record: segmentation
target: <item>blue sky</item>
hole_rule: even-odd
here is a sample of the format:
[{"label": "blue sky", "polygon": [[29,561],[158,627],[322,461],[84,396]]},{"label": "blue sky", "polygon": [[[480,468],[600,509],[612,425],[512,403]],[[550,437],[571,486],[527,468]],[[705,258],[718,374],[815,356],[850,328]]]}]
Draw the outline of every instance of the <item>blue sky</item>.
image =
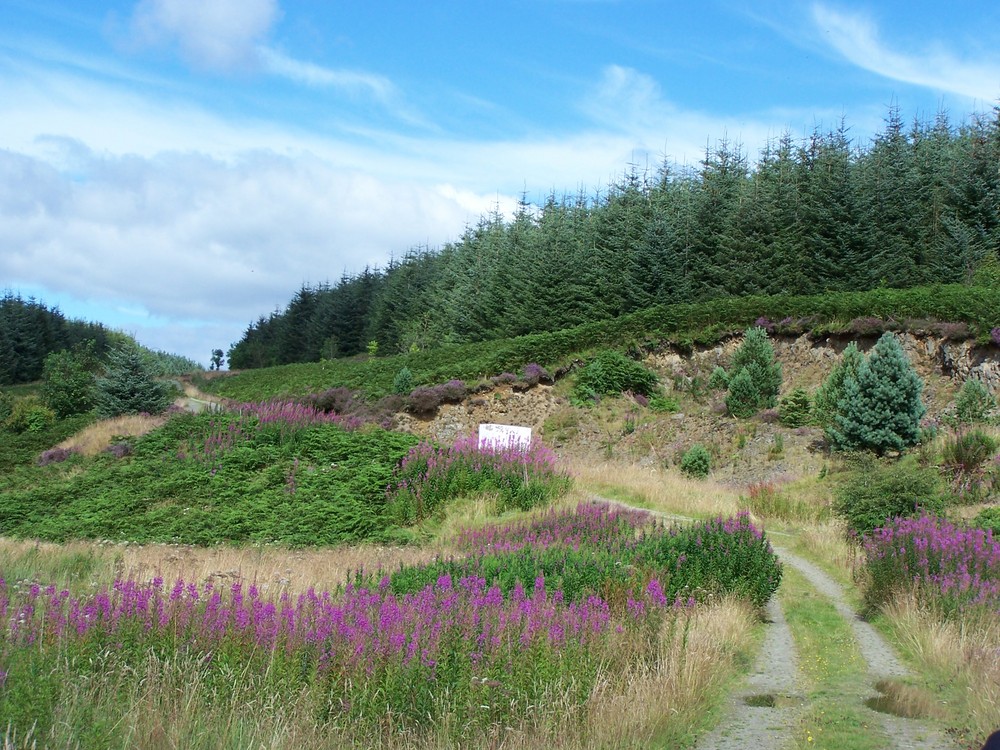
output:
[{"label": "blue sky", "polygon": [[300,285],[336,279],[419,245],[441,246],[495,205],[507,211],[522,193],[537,203],[548,194],[601,191],[631,164],[655,167],[665,159],[695,165],[708,144],[724,137],[743,143],[751,154],[786,130],[796,138],[846,122],[862,143],[879,128],[891,103],[907,118],[931,118],[942,107],[957,121],[992,108],[1000,97],[1000,4],[981,2],[687,2],[660,0],[556,0],[307,2],[292,0],[4,0],[0,12],[0,286],[59,305],[65,313],[128,330],[146,344],[207,362],[211,348],[229,348],[252,319],[285,305]]}]

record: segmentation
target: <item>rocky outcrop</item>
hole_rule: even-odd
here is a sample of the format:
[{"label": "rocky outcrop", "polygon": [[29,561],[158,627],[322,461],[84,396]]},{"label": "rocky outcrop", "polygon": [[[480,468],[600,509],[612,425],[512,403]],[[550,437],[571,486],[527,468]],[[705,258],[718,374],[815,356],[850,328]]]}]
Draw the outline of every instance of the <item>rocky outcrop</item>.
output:
[{"label": "rocky outcrop", "polygon": [[[480,423],[492,423],[529,426],[539,435],[544,422],[558,410],[568,408],[550,385],[539,385],[522,391],[505,385],[488,392],[468,396],[462,404],[444,404],[432,418],[399,413],[396,419],[398,428],[422,436],[445,442],[477,432]],[[900,337],[902,345],[925,383],[925,399],[933,411],[940,411],[950,402],[956,389],[968,378],[978,378],[994,393],[1000,395],[1000,351],[995,347],[976,347],[972,341],[955,341],[932,336],[903,333]],[[783,368],[783,393],[799,386],[811,389],[819,385],[849,342],[855,340],[863,352],[871,348],[878,337],[832,337],[816,340],[804,335],[796,337],[776,337],[772,339],[776,355]],[[659,373],[665,389],[690,390],[695,377],[705,384],[715,366],[727,367],[741,340],[735,336],[714,346],[686,353],[670,350],[648,355],[644,364]],[[684,420],[684,415],[673,415],[675,423]]]}]

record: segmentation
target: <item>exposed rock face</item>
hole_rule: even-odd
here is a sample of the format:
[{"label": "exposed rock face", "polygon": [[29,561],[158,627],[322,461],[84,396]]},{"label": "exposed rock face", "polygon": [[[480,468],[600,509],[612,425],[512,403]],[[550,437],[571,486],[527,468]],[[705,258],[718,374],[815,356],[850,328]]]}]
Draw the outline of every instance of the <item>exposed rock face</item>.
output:
[{"label": "exposed rock face", "polygon": [[[970,377],[979,379],[994,393],[1000,388],[1000,354],[993,348],[976,348],[973,341],[953,341],[907,333],[899,334],[902,346],[919,374],[923,377],[934,375],[947,377],[959,384]],[[799,380],[813,381],[812,375],[825,376],[849,341],[854,340],[863,352],[875,345],[876,337],[847,338],[833,337],[820,341],[814,341],[805,334],[794,339],[780,337],[772,339],[777,359],[782,363],[785,382],[798,384]],[[733,338],[707,349],[695,351],[686,357],[671,351],[648,356],[646,363],[669,378],[689,381],[695,376],[707,377],[716,366],[726,367],[740,343],[740,338]],[[805,384],[818,385],[817,381]]]},{"label": "exposed rock face", "polygon": [[[444,442],[477,432],[480,422],[527,426],[539,434],[546,419],[558,410],[565,400],[556,396],[551,386],[540,385],[525,391],[516,391],[509,386],[501,386],[491,392],[470,396],[462,404],[442,406],[433,418],[420,418],[407,414],[397,414],[397,428]],[[953,341],[930,336],[902,333],[900,337],[902,346],[925,383],[924,398],[933,410],[943,408],[951,399],[956,389],[968,378],[978,378],[994,393],[1000,395],[1000,352],[994,347],[976,348],[973,341]],[[855,340],[862,352],[870,349],[877,340],[877,336],[857,337],[833,337],[815,341],[804,335],[795,338],[777,337],[772,339],[776,356],[783,366],[783,394],[798,386],[814,388],[820,384],[849,342]],[[696,376],[706,383],[715,366],[727,367],[742,339],[735,337],[712,347],[684,354],[669,350],[647,356],[645,364],[660,374],[664,387],[669,390],[676,388],[687,390]],[[672,420],[676,425],[684,420],[684,415],[673,415]]]},{"label": "exposed rock face", "polygon": [[449,442],[458,437],[476,433],[480,423],[491,423],[531,427],[537,435],[544,421],[560,402],[554,394],[551,386],[539,385],[526,391],[516,391],[508,386],[502,386],[489,393],[469,397],[461,404],[454,405],[448,404],[442,405],[435,416],[429,419],[422,419],[406,414],[397,415],[397,424],[400,429],[443,442]]}]

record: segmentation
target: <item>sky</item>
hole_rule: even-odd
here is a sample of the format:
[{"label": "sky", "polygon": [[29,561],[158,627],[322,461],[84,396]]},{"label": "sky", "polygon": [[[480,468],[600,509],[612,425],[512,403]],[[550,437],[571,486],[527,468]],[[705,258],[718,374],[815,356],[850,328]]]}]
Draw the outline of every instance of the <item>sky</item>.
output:
[{"label": "sky", "polygon": [[626,0],[93,0],[0,0],[0,289],[35,297],[67,314],[126,331],[151,348],[179,353],[207,365],[212,349],[228,349],[258,317],[284,307],[303,284],[315,285],[384,264],[417,246],[438,248],[495,208],[509,213],[521,196],[540,204],[549,195],[599,194],[631,167],[654,170],[664,162],[695,166],[708,146],[722,139],[743,144],[752,159],[768,139],[834,129],[844,120],[860,144],[879,131],[891,105],[907,119],[931,119],[944,108],[957,123],[1000,102],[1000,4],[982,0],[853,2]]}]

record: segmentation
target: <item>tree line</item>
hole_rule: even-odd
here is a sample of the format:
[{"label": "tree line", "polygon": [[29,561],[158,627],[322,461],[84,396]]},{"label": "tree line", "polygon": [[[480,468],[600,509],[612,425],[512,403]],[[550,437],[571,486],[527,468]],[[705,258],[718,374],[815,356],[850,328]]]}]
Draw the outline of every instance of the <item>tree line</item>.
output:
[{"label": "tree line", "polygon": [[631,168],[602,195],[550,196],[538,207],[522,201],[511,219],[494,210],[466,229],[460,239],[436,249],[416,247],[386,266],[343,275],[336,284],[303,285],[284,309],[252,322],[228,353],[231,368],[250,368],[351,356],[375,348],[385,354],[550,331],[626,314],[652,306],[755,294],[810,294],[969,281],[980,266],[997,263],[1000,241],[1000,108],[953,125],[946,113],[907,125],[896,108],[891,108],[881,132],[864,145],[853,142],[846,125],[796,141],[787,133],[765,144],[752,162],[742,145],[723,140],[710,147],[695,168],[666,164],[653,172]]},{"label": "tree line", "polygon": [[7,289],[0,299],[0,386],[39,381],[42,377],[46,359],[52,353],[85,348],[96,361],[104,361],[112,349],[130,347],[140,352],[148,368],[156,375],[174,375],[201,370],[202,366],[188,358],[167,352],[152,350],[141,346],[128,334],[107,328],[103,324],[67,318],[57,307],[49,307],[45,303],[30,297],[25,299]]}]

